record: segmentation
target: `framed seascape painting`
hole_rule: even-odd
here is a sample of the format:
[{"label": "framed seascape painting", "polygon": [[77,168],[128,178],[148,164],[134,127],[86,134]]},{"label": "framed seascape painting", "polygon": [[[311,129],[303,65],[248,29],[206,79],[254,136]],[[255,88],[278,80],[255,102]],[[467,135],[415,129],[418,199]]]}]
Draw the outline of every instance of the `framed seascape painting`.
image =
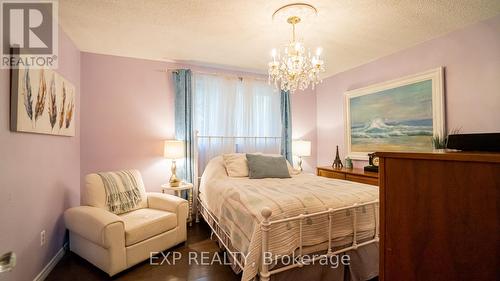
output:
[{"label": "framed seascape painting", "polygon": [[429,151],[433,149],[432,142],[432,136],[443,136],[445,130],[443,68],[438,68],[421,73],[382,83],[346,92],[345,97],[345,116],[346,144],[349,158],[367,160],[367,153],[379,151]]},{"label": "framed seascape painting", "polygon": [[49,69],[11,69],[11,119],[10,126],[12,131],[46,134],[65,136],[75,136],[75,86],[56,72]]}]

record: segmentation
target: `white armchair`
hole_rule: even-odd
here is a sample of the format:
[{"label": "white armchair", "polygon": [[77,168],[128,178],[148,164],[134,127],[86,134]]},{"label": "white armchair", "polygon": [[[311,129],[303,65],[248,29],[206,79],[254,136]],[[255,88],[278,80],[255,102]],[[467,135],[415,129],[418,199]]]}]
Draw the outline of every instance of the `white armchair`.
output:
[{"label": "white armchair", "polygon": [[104,186],[101,178],[96,174],[90,174],[86,176],[86,186],[82,196],[83,206],[71,208],[65,211],[64,216],[65,223],[70,233],[70,250],[82,257],[112,276],[150,257],[150,252],[162,251],[185,241],[187,237],[186,222],[189,208],[186,200],[170,195],[159,193],[146,193],[140,172],[135,170],[132,172],[138,185],[142,201],[132,211],[118,215],[108,211],[105,201],[106,197]]}]

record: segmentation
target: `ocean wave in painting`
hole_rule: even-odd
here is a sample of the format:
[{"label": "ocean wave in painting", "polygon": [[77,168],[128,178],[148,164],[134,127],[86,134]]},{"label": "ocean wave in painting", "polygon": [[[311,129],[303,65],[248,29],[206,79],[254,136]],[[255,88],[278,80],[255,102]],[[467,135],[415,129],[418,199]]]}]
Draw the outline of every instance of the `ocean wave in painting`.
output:
[{"label": "ocean wave in painting", "polygon": [[351,127],[351,138],[385,138],[403,136],[433,136],[432,119],[416,120],[410,120],[399,122],[389,122],[379,118],[378,118],[364,124],[359,124]]}]

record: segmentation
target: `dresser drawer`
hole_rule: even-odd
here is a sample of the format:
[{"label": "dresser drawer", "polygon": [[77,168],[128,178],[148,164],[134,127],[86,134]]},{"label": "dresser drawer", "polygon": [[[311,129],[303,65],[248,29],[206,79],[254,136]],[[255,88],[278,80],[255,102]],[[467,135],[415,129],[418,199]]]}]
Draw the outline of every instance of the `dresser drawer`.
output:
[{"label": "dresser drawer", "polygon": [[378,179],[369,177],[353,175],[351,174],[347,174],[346,176],[346,180],[362,183],[379,186],[378,185]]},{"label": "dresser drawer", "polygon": [[344,173],[337,172],[324,170],[318,170],[318,175],[321,176],[330,178],[341,179],[346,179],[346,177]]}]

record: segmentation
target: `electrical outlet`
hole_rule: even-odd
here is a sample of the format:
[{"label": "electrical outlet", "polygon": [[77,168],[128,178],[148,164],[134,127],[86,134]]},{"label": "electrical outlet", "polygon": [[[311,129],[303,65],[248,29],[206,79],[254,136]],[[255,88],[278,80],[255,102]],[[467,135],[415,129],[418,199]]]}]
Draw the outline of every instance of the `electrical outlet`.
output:
[{"label": "electrical outlet", "polygon": [[46,241],[46,231],[44,230],[42,230],[40,234],[40,244],[41,246],[45,245]]}]

